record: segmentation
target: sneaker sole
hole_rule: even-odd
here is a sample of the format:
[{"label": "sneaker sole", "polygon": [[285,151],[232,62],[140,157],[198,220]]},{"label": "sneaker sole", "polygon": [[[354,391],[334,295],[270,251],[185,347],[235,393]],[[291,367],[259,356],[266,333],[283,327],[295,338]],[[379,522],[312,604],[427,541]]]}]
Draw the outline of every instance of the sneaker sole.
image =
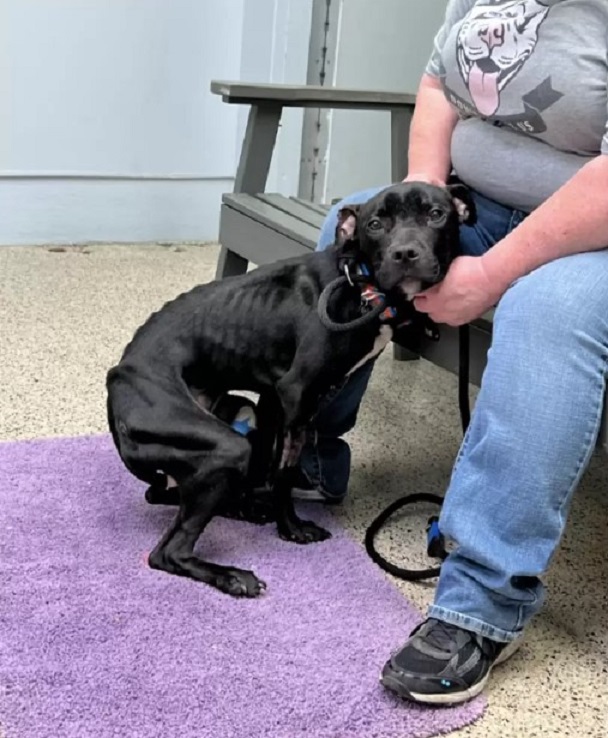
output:
[{"label": "sneaker sole", "polygon": [[418,703],[432,705],[453,705],[466,702],[479,695],[485,688],[494,667],[506,661],[518,650],[522,643],[522,639],[517,639],[506,646],[492,665],[483,679],[468,689],[462,691],[443,694],[431,694],[410,692],[399,679],[398,673],[393,670],[389,663],[382,674],[380,680],[382,685],[402,698]]},{"label": "sneaker sole", "polygon": [[296,500],[310,502],[326,502],[326,497],[322,493],[315,489],[310,490],[299,488],[292,488],[292,498]]}]

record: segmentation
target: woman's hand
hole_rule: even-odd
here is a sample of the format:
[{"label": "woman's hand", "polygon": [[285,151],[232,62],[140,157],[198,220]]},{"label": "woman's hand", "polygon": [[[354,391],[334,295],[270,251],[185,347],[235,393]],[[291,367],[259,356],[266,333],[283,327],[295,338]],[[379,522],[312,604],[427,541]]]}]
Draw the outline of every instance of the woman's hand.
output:
[{"label": "woman's hand", "polygon": [[445,187],[447,182],[436,177],[431,174],[421,173],[414,173],[412,174],[408,174],[406,178],[402,181],[405,183],[412,182],[421,182],[440,187]]},{"label": "woman's hand", "polygon": [[459,326],[478,318],[497,303],[508,286],[492,280],[485,269],[483,259],[479,257],[461,256],[453,261],[444,280],[440,283],[418,294],[414,299],[414,306],[420,312],[426,313],[434,322],[455,326]]}]

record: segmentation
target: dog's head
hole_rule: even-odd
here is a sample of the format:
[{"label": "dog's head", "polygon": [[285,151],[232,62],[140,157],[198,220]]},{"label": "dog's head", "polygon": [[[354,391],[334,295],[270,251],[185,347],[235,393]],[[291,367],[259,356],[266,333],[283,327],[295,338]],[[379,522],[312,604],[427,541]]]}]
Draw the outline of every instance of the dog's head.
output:
[{"label": "dog's head", "polygon": [[357,241],[358,246],[373,269],[377,285],[384,293],[398,288],[409,297],[444,278],[449,266],[458,253],[460,223],[472,224],[475,220],[474,204],[467,188],[462,183],[440,187],[424,183],[410,182],[390,186],[364,204],[346,206],[340,211],[336,239],[338,246],[344,246],[351,240]]}]

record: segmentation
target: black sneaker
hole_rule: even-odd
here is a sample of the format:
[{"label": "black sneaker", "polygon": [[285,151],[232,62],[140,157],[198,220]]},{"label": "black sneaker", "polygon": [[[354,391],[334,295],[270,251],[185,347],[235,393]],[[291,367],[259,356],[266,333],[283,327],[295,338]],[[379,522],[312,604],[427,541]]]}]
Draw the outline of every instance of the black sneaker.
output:
[{"label": "black sneaker", "polygon": [[298,466],[293,471],[294,479],[293,483],[292,494],[293,499],[308,502],[326,502],[326,497],[323,492],[312,484],[302,469]]},{"label": "black sneaker", "polygon": [[344,498],[333,498],[325,493],[322,489],[316,487],[311,483],[306,474],[299,466],[294,469],[294,484],[292,490],[292,499],[305,502],[318,502],[330,506],[336,506],[342,504]]},{"label": "black sneaker", "polygon": [[451,705],[467,701],[476,696],[484,689],[493,667],[509,658],[519,648],[520,640],[507,644],[499,643],[454,625],[430,618],[416,628],[403,648],[391,657],[383,669],[380,682],[387,688],[403,698],[424,704]]}]

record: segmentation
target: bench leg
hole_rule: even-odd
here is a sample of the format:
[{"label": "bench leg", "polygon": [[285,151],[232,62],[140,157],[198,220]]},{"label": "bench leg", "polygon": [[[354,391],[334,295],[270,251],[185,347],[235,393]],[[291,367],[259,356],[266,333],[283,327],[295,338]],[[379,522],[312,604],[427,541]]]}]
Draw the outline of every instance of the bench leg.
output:
[{"label": "bench leg", "polygon": [[393,344],[393,359],[397,361],[412,361],[421,359],[419,355],[409,350],[398,344]]},{"label": "bench leg", "polygon": [[231,251],[222,245],[216,271],[215,277],[218,281],[227,277],[236,276],[246,273],[248,266],[248,260],[244,258],[235,252]]},{"label": "bench leg", "polygon": [[[251,106],[237,170],[234,186],[234,193],[254,193],[264,192],[282,112],[282,104],[274,101],[260,102]],[[247,273],[248,261],[237,253],[222,246],[216,270],[216,280]],[[220,243],[222,240],[222,224],[220,218]]]},{"label": "bench leg", "polygon": [[265,103],[261,102],[251,107],[241,151],[234,187],[234,192],[244,192],[254,194],[264,192],[270,167],[282,112],[282,107],[280,103],[270,102]]}]

